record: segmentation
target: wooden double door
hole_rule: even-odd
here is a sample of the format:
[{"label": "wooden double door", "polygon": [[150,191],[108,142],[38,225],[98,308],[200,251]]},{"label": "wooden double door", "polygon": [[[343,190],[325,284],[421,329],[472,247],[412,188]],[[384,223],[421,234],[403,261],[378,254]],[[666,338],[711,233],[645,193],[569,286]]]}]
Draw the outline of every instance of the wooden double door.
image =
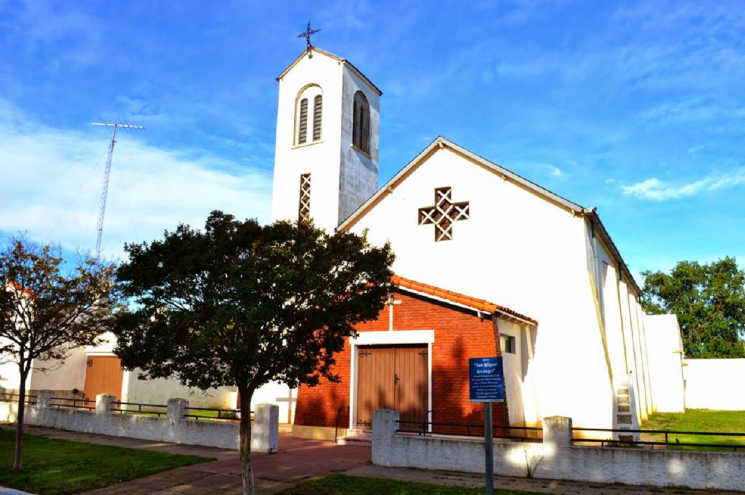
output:
[{"label": "wooden double door", "polygon": [[114,356],[87,356],[87,363],[84,392],[86,397],[95,401],[97,394],[109,394],[117,396],[117,400],[121,400],[121,395],[123,374],[120,359]]},{"label": "wooden double door", "polygon": [[401,421],[427,421],[428,401],[428,350],[426,345],[413,345],[409,346],[359,346],[358,352],[357,409],[357,428],[371,428],[373,411],[380,409],[390,409],[399,411]]}]

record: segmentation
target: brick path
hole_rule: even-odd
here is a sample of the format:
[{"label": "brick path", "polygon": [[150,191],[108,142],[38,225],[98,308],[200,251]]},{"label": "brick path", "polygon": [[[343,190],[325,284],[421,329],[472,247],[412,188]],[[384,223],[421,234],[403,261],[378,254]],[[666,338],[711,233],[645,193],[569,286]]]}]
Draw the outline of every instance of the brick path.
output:
[{"label": "brick path", "polygon": [[[232,495],[242,495],[242,486],[239,453],[235,451],[206,447],[185,445],[65,431],[48,428],[28,427],[28,433],[45,435],[56,438],[93,443],[215,458],[215,461],[175,469],[90,492],[84,495],[205,495],[209,494]],[[255,479],[260,495],[274,494],[310,478],[338,472],[342,472],[369,464],[371,457],[370,447],[351,445],[337,445],[327,442],[294,438],[289,433],[280,433],[278,453],[270,455],[254,454],[252,458]]]}]

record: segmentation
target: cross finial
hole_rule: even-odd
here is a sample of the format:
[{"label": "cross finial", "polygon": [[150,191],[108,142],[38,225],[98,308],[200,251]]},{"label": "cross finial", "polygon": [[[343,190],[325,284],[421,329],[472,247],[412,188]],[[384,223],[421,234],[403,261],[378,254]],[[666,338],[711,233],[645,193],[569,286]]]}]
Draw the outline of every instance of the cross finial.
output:
[{"label": "cross finial", "polygon": [[307,26],[306,30],[297,36],[299,38],[305,38],[307,43],[307,48],[310,49],[312,45],[311,42],[311,36],[321,31],[321,29],[311,29],[311,24],[309,20]]}]

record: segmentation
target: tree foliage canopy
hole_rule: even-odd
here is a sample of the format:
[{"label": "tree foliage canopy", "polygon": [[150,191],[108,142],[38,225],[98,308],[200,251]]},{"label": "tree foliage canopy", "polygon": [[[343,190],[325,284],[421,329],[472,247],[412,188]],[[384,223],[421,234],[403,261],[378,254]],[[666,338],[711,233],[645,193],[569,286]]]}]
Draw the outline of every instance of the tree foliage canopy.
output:
[{"label": "tree foliage canopy", "polygon": [[643,307],[648,312],[653,314],[676,313],[678,317],[683,337],[685,353],[689,358],[745,358],[745,346],[743,342],[745,335],[745,271],[739,269],[735,259],[729,256],[716,262],[702,264],[688,261],[679,262],[669,274],[661,272],[642,272],[645,279],[642,300]]},{"label": "tree foliage canopy", "polygon": [[59,246],[34,244],[21,236],[10,239],[0,254],[0,361],[9,360],[18,365],[20,379],[14,464],[13,471],[20,471],[22,466],[22,436],[25,408],[26,381],[32,369],[47,371],[60,365],[72,349],[89,345],[94,346],[102,342],[101,335],[113,327],[117,303],[112,292],[114,266],[90,257],[81,256],[76,265],[66,273],[63,269],[64,263]]},{"label": "tree foliage canopy", "polygon": [[390,281],[393,256],[389,247],[371,247],[364,238],[350,233],[327,234],[307,223],[278,222],[264,227],[254,220],[238,221],[230,215],[214,211],[209,217],[204,232],[182,224],[162,240],[125,247],[130,259],[118,268],[117,278],[122,294],[135,302],[134,309],[120,320],[117,331],[118,341],[116,351],[126,368],[140,367],[148,378],[176,376],[186,385],[204,389],[219,386],[238,386],[239,390],[252,392],[269,381],[281,381],[295,388],[301,383],[316,384],[321,376],[336,379],[331,372],[335,353],[343,349],[345,338],[354,333],[355,324],[377,317],[391,288]]},{"label": "tree foliage canopy", "polygon": [[[365,238],[349,233],[328,234],[307,223],[278,222],[263,227],[255,220],[239,221],[223,212],[212,212],[203,232],[182,224],[173,232],[166,232],[164,240],[124,246],[130,258],[117,271],[118,285],[122,295],[132,300],[132,310],[122,315],[116,329],[118,340],[115,350],[126,368],[142,368],[145,378],[176,377],[185,385],[204,389],[220,386],[237,386],[240,393],[240,410],[248,412],[254,390],[271,381],[280,381],[295,389],[301,383],[315,385],[322,377],[337,380],[332,371],[335,353],[343,350],[346,338],[355,333],[354,325],[378,317],[392,288],[390,280],[393,255],[388,245],[378,248],[369,245]],[[240,414],[240,446],[244,494],[255,494],[250,457],[251,420],[249,414]]]},{"label": "tree foliage canopy", "polygon": [[112,295],[114,267],[89,257],[82,257],[70,272],[65,274],[63,270],[64,261],[59,246],[35,244],[22,237],[11,238],[0,255],[0,339],[0,353],[21,365],[21,373],[28,373],[34,360],[51,361],[64,359],[71,348],[99,344],[101,334],[111,329],[113,322],[112,311],[115,305]]}]

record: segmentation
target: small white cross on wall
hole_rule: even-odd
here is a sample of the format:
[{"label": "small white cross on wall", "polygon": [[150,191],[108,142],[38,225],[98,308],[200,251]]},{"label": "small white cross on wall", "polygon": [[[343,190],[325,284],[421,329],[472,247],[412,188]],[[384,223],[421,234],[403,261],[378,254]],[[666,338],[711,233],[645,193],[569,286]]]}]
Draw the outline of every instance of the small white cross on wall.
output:
[{"label": "small white cross on wall", "polygon": [[296,397],[293,395],[294,389],[288,388],[288,397],[277,397],[275,400],[278,402],[288,402],[288,416],[287,423],[292,425],[292,419],[293,405],[296,401]]}]

